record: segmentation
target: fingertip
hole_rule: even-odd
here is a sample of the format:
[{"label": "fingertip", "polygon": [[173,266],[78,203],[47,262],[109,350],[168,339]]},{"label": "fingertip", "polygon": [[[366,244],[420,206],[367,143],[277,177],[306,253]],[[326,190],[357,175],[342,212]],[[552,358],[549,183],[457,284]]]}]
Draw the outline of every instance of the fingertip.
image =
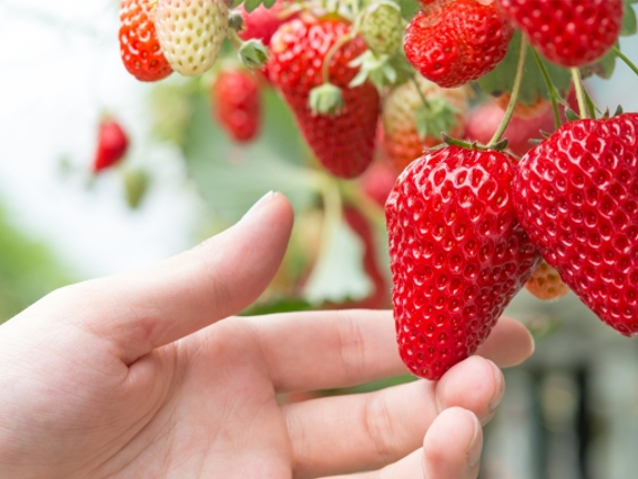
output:
[{"label": "fingertip", "polygon": [[425,436],[423,444],[424,448],[423,467],[426,479],[446,479],[452,477],[466,478],[474,477],[479,464],[483,441],[483,437],[481,425],[475,414],[468,410],[460,407],[453,407],[445,410],[435,419]]},{"label": "fingertip", "polygon": [[466,409],[474,413],[482,423],[488,422],[491,418],[503,395],[505,387],[505,382],[502,372],[493,362],[478,356],[472,356],[451,368],[441,379],[438,383],[436,392],[438,404],[444,409],[454,406]]},{"label": "fingertip", "polygon": [[535,348],[534,340],[528,329],[522,323],[505,316],[500,318],[497,324],[485,342],[478,350],[476,354],[483,356],[492,360],[501,368],[517,366],[529,359],[534,352]]}]

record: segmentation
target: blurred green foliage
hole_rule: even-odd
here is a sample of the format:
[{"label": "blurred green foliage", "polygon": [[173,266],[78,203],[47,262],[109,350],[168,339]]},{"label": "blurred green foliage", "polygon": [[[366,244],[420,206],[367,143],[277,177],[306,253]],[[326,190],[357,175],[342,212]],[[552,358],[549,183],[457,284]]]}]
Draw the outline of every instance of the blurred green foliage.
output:
[{"label": "blurred green foliage", "polygon": [[0,205],[0,324],[13,316],[54,289],[72,282],[71,275],[64,271],[46,244],[32,240],[11,225],[6,213]]}]

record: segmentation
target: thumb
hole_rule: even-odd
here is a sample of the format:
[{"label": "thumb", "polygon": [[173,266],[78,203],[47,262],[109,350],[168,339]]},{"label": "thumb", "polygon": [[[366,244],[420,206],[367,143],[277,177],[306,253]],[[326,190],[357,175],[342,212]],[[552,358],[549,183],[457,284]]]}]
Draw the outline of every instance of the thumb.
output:
[{"label": "thumb", "polygon": [[40,312],[52,314],[66,322],[72,322],[111,342],[115,349],[115,354],[128,364],[156,348],[177,340],[232,314],[239,312],[252,303],[265,289],[278,269],[286,249],[293,223],[292,206],[282,194],[270,192],[254,205],[239,223],[186,252],[155,265],[129,273],[85,282],[58,291],[42,302]]}]

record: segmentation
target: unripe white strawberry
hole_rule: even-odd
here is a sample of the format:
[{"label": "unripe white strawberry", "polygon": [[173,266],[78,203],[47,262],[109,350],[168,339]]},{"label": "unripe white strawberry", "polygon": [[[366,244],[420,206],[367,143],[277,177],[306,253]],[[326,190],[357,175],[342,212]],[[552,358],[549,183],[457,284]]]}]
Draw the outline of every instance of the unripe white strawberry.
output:
[{"label": "unripe white strawberry", "polygon": [[155,20],[158,36],[163,53],[169,63],[174,70],[185,76],[194,76],[202,74],[211,68],[218,56],[222,43],[228,32],[228,5],[222,0],[159,0],[155,14]]}]

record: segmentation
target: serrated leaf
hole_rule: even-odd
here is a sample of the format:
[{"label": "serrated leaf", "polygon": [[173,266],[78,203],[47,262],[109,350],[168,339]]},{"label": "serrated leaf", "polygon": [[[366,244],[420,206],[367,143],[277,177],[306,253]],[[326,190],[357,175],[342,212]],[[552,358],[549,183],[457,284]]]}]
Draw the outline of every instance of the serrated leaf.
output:
[{"label": "serrated leaf", "polygon": [[580,68],[583,79],[587,78],[592,75],[596,75],[604,79],[610,79],[615,69],[616,61],[616,54],[611,50],[595,63]]},{"label": "serrated leaf", "polygon": [[627,2],[626,0],[620,35],[623,36],[628,36],[632,35],[636,33],[638,29],[638,25],[635,11],[631,5],[632,2]]},{"label": "serrated leaf", "polygon": [[245,0],[243,4],[244,5],[244,9],[249,13],[253,11],[262,4],[262,0]]},{"label": "serrated leaf", "polygon": [[[506,57],[494,70],[477,81],[482,90],[491,95],[498,96],[503,93],[512,91],[517,67],[521,39],[520,32],[517,31],[508,49]],[[550,94],[544,79],[533,55],[529,52],[526,56],[525,68],[519,98],[519,102],[526,105],[532,105],[537,101],[539,95],[546,99],[550,99]],[[541,58],[543,63],[552,82],[559,91],[561,95],[565,96],[571,83],[571,75],[568,69],[561,67]]]},{"label": "serrated leaf", "polygon": [[565,111],[565,115],[568,121],[573,121],[580,120],[581,118],[576,112],[569,108],[568,107]]},{"label": "serrated leaf", "polygon": [[343,220],[334,226],[326,245],[303,291],[304,298],[310,302],[316,304],[327,301],[338,303],[348,300],[356,300],[365,298],[370,294],[373,285],[363,269],[364,245],[358,237]]}]

